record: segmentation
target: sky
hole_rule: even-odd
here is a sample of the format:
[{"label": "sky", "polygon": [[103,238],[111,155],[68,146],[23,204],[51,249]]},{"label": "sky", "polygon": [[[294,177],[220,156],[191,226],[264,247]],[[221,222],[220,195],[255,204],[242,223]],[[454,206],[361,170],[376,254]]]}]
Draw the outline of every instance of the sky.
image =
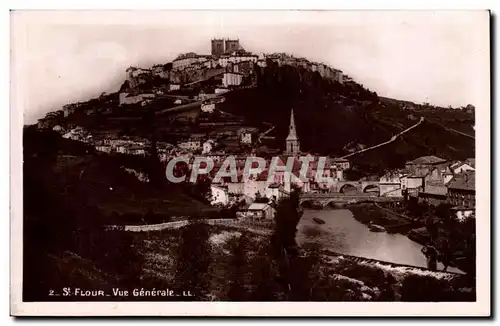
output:
[{"label": "sky", "polygon": [[311,60],[325,63],[340,70],[379,95],[420,103],[425,102],[440,106],[464,106],[468,104],[479,105],[489,96],[489,17],[486,11],[427,12],[423,11],[239,11],[78,11],[36,11],[22,12],[18,11],[11,14],[11,88],[17,95],[16,109],[23,111],[25,125],[33,123],[48,112],[58,110],[65,104],[90,99],[103,93],[117,91],[125,78],[125,70],[130,66],[146,67],[171,61],[178,53],[191,52],[209,54],[211,37],[237,37],[245,50],[257,53],[285,52]]}]

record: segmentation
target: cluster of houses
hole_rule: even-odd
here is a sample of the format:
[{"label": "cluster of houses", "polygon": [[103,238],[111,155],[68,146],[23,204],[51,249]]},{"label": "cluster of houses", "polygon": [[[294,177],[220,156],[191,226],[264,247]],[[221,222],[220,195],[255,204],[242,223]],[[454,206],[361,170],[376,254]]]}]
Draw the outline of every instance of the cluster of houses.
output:
[{"label": "cluster of houses", "polygon": [[274,54],[265,55],[263,59],[259,60],[257,63],[259,66],[264,67],[267,65],[266,60],[270,60],[276,63],[280,66],[285,65],[296,67],[301,67],[305,69],[309,70],[313,72],[318,72],[322,78],[336,81],[343,84],[345,79],[347,79],[350,81],[350,77],[344,75],[342,71],[334,68],[330,67],[324,63],[312,62],[304,58],[298,58],[288,54],[284,53],[272,53]]},{"label": "cluster of houses", "polygon": [[225,129],[219,131],[213,132],[213,136],[210,136],[205,133],[191,133],[188,138],[182,139],[177,143],[178,147],[184,150],[189,151],[195,154],[203,154],[211,158],[215,161],[218,161],[222,156],[242,152],[243,149],[248,147],[255,142],[258,129],[253,127],[235,126],[232,128],[234,126],[226,126]]},{"label": "cluster of houses", "polygon": [[402,197],[407,196],[417,198],[419,202],[425,202],[432,205],[447,202],[452,204],[459,218],[471,216],[475,210],[475,159],[471,158],[464,161],[450,161],[432,155],[418,158],[406,163],[405,168],[399,171],[394,171],[387,174],[380,178],[379,182],[380,196]]},{"label": "cluster of houses", "polygon": [[[344,75],[341,70],[335,69],[323,63],[312,62],[304,58],[298,58],[285,53],[262,54],[258,55],[244,50],[240,45],[238,40],[212,39],[212,54],[202,55],[192,52],[180,54],[172,62],[162,65],[155,65],[149,69],[131,67],[126,70],[126,78],[129,84],[129,88],[133,89],[157,76],[163,79],[168,83],[167,91],[176,91],[187,85],[216,77],[223,87],[238,87],[243,85],[246,78],[254,75],[254,69],[255,65],[263,68],[267,66],[269,60],[281,66],[286,65],[303,68],[320,74],[324,79],[328,79],[343,83],[352,81],[351,77]],[[120,104],[133,104],[141,102],[145,105],[155,94],[146,93],[142,94],[127,91],[120,95]]]},{"label": "cluster of houses", "polygon": [[[247,202],[251,203],[260,197],[275,201],[284,196],[288,195],[293,187],[299,187],[303,193],[320,191],[322,189],[328,189],[333,185],[329,184],[339,181],[343,181],[343,171],[349,168],[349,164],[344,160],[332,158],[328,158],[325,163],[323,168],[320,163],[311,156],[313,160],[307,164],[307,168],[304,168],[303,163],[298,158],[285,155],[281,155],[273,158],[277,160],[277,165],[278,169],[270,176],[271,158],[266,159],[266,168],[256,175],[245,177],[244,172],[245,164],[247,156],[235,158],[236,162],[236,169],[237,173],[231,177],[225,177],[216,183],[212,183],[213,204],[222,205],[228,205],[235,201],[243,199]],[[222,160],[216,162],[214,167],[211,172],[214,177],[222,165]],[[292,170],[285,170],[284,168],[287,164],[289,157],[293,160]],[[298,177],[303,169],[305,170],[304,179],[293,178],[292,175]],[[326,177],[331,178],[331,181],[326,182],[318,177],[324,178]],[[319,168],[323,171],[322,176],[318,172]],[[251,168],[258,167],[256,165]]]}]

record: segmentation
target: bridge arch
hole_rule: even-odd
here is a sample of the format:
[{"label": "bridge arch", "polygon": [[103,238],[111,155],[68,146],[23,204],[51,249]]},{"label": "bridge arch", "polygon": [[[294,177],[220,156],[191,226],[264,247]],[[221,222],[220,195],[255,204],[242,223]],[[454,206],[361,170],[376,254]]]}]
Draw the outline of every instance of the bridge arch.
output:
[{"label": "bridge arch", "polygon": [[337,201],[332,199],[332,200],[325,201],[324,206],[325,207],[336,208],[340,208],[344,206],[343,203],[341,203]]},{"label": "bridge arch", "polygon": [[304,208],[316,208],[322,206],[323,206],[318,200],[312,199],[305,199],[301,201],[300,202],[300,206]]},{"label": "bridge arch", "polygon": [[355,184],[349,183],[345,183],[347,184],[342,185],[339,190],[340,194],[341,193],[358,192],[358,188]]},{"label": "bridge arch", "polygon": [[368,185],[364,185],[362,191],[364,193],[380,193],[380,189],[378,184],[366,184]]}]

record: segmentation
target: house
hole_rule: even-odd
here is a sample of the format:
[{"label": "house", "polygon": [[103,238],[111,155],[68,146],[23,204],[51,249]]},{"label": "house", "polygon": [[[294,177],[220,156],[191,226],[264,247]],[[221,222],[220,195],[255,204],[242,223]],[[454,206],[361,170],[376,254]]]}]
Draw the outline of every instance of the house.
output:
[{"label": "house", "polygon": [[470,166],[475,169],[475,158],[469,158],[465,160],[465,163],[469,165]]},{"label": "house", "polygon": [[262,68],[265,68],[267,65],[266,61],[262,59],[260,59],[257,61],[257,65]]},{"label": "house", "polygon": [[182,104],[182,100],[180,99],[176,99],[174,102],[174,104],[178,105]]},{"label": "house", "polygon": [[243,144],[251,144],[252,142],[252,133],[247,131],[243,132],[242,131],[240,138],[240,142]]},{"label": "house", "polygon": [[445,195],[447,194],[447,190],[446,185],[453,177],[453,173],[450,167],[449,168],[445,162],[445,164],[439,165],[431,169],[429,173],[424,177],[424,192],[428,193],[432,193],[436,194]]},{"label": "house", "polygon": [[196,151],[201,149],[202,147],[201,141],[200,140],[196,140],[192,139],[194,140],[189,140],[178,143],[178,145],[177,146],[182,149],[189,151]]},{"label": "house", "polygon": [[431,205],[437,206],[447,200],[447,189],[446,184],[453,178],[453,173],[447,163],[443,163],[432,168],[430,170],[424,177],[424,183],[422,189],[418,193],[418,198],[419,202],[425,202]]},{"label": "house", "polygon": [[205,141],[202,146],[202,154],[207,154],[211,152],[215,145],[215,141],[211,139],[210,139],[206,141]]},{"label": "house", "polygon": [[244,183],[242,182],[236,181],[238,182],[229,182],[227,183],[228,191],[229,194],[238,195],[243,195],[244,193]]},{"label": "house", "polygon": [[214,93],[217,94],[223,94],[229,92],[229,89],[225,88],[215,88]]},{"label": "house", "polygon": [[58,133],[62,133],[64,132],[64,128],[59,125],[57,125],[53,127],[52,130],[58,132]]},{"label": "house", "polygon": [[181,90],[180,89],[180,84],[172,83],[170,84],[169,85],[169,91]]},{"label": "house", "polygon": [[475,168],[465,162],[459,161],[457,161],[451,165],[450,164],[451,171],[452,169],[453,174],[458,174],[466,171],[470,171],[475,170]]},{"label": "house", "polygon": [[237,86],[241,85],[243,77],[243,75],[238,73],[227,72],[223,74],[223,79],[222,84],[223,82],[224,87],[233,86]]},{"label": "house", "polygon": [[228,191],[227,187],[216,185],[211,185],[212,198],[211,199],[211,205],[221,205],[226,206],[229,202],[229,198]]},{"label": "house", "polygon": [[73,105],[70,104],[63,106],[64,117],[67,117],[73,114],[74,114],[76,107]]},{"label": "house", "polygon": [[447,160],[431,155],[429,156],[423,156],[408,162],[406,162],[405,167],[408,169],[422,168],[423,167],[428,168],[448,162],[447,161]]},{"label": "house", "polygon": [[267,175],[264,177],[262,173],[261,174],[255,178],[251,178],[247,180],[244,180],[243,185],[243,194],[251,198],[255,199],[258,193],[261,195],[265,195],[268,184],[267,179]]},{"label": "house", "polygon": [[391,197],[403,197],[402,190],[402,186],[400,177],[401,175],[396,172],[390,172],[382,176],[379,180],[379,184],[380,196]]},{"label": "house", "polygon": [[53,128],[56,124],[57,123],[55,119],[42,118],[44,119],[38,119],[37,128],[40,129],[44,129]]},{"label": "house", "polygon": [[426,171],[414,171],[416,172],[405,173],[404,172],[400,178],[401,182],[401,188],[403,192],[416,197],[420,191],[422,191],[424,184],[424,179],[428,172]]},{"label": "house", "polygon": [[255,220],[273,219],[274,215],[274,209],[271,205],[264,203],[252,203],[248,208],[245,215],[248,218]]},{"label": "house", "polygon": [[136,94],[127,92],[123,92],[119,94],[119,105],[131,104],[135,104],[143,101],[146,100],[154,99],[155,98],[154,94],[147,93],[141,94]]},{"label": "house", "polygon": [[452,205],[457,206],[468,208],[475,208],[475,171],[466,171],[453,177],[447,186],[448,190],[448,200]]},{"label": "house", "polygon": [[335,166],[338,169],[344,170],[348,170],[350,168],[350,164],[349,160],[342,158],[333,158],[335,159],[331,160],[331,166]]},{"label": "house", "polygon": [[201,111],[204,112],[209,113],[213,113],[215,109],[215,103],[207,103],[203,102],[201,106]]},{"label": "house", "polygon": [[99,151],[107,153],[111,153],[112,151],[112,147],[109,145],[96,145],[95,148],[98,152]]}]

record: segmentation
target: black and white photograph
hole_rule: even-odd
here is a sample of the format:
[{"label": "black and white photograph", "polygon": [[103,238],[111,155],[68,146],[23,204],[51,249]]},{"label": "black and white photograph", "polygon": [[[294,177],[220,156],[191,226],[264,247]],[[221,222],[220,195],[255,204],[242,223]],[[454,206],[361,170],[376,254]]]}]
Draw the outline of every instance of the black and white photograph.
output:
[{"label": "black and white photograph", "polygon": [[[487,10],[457,11],[15,11],[11,11],[11,315],[225,315],[222,304],[231,304],[240,316],[266,314],[268,308],[280,315],[406,315],[486,316],[490,315],[490,16]],[[392,303],[404,303],[400,311]]]}]

